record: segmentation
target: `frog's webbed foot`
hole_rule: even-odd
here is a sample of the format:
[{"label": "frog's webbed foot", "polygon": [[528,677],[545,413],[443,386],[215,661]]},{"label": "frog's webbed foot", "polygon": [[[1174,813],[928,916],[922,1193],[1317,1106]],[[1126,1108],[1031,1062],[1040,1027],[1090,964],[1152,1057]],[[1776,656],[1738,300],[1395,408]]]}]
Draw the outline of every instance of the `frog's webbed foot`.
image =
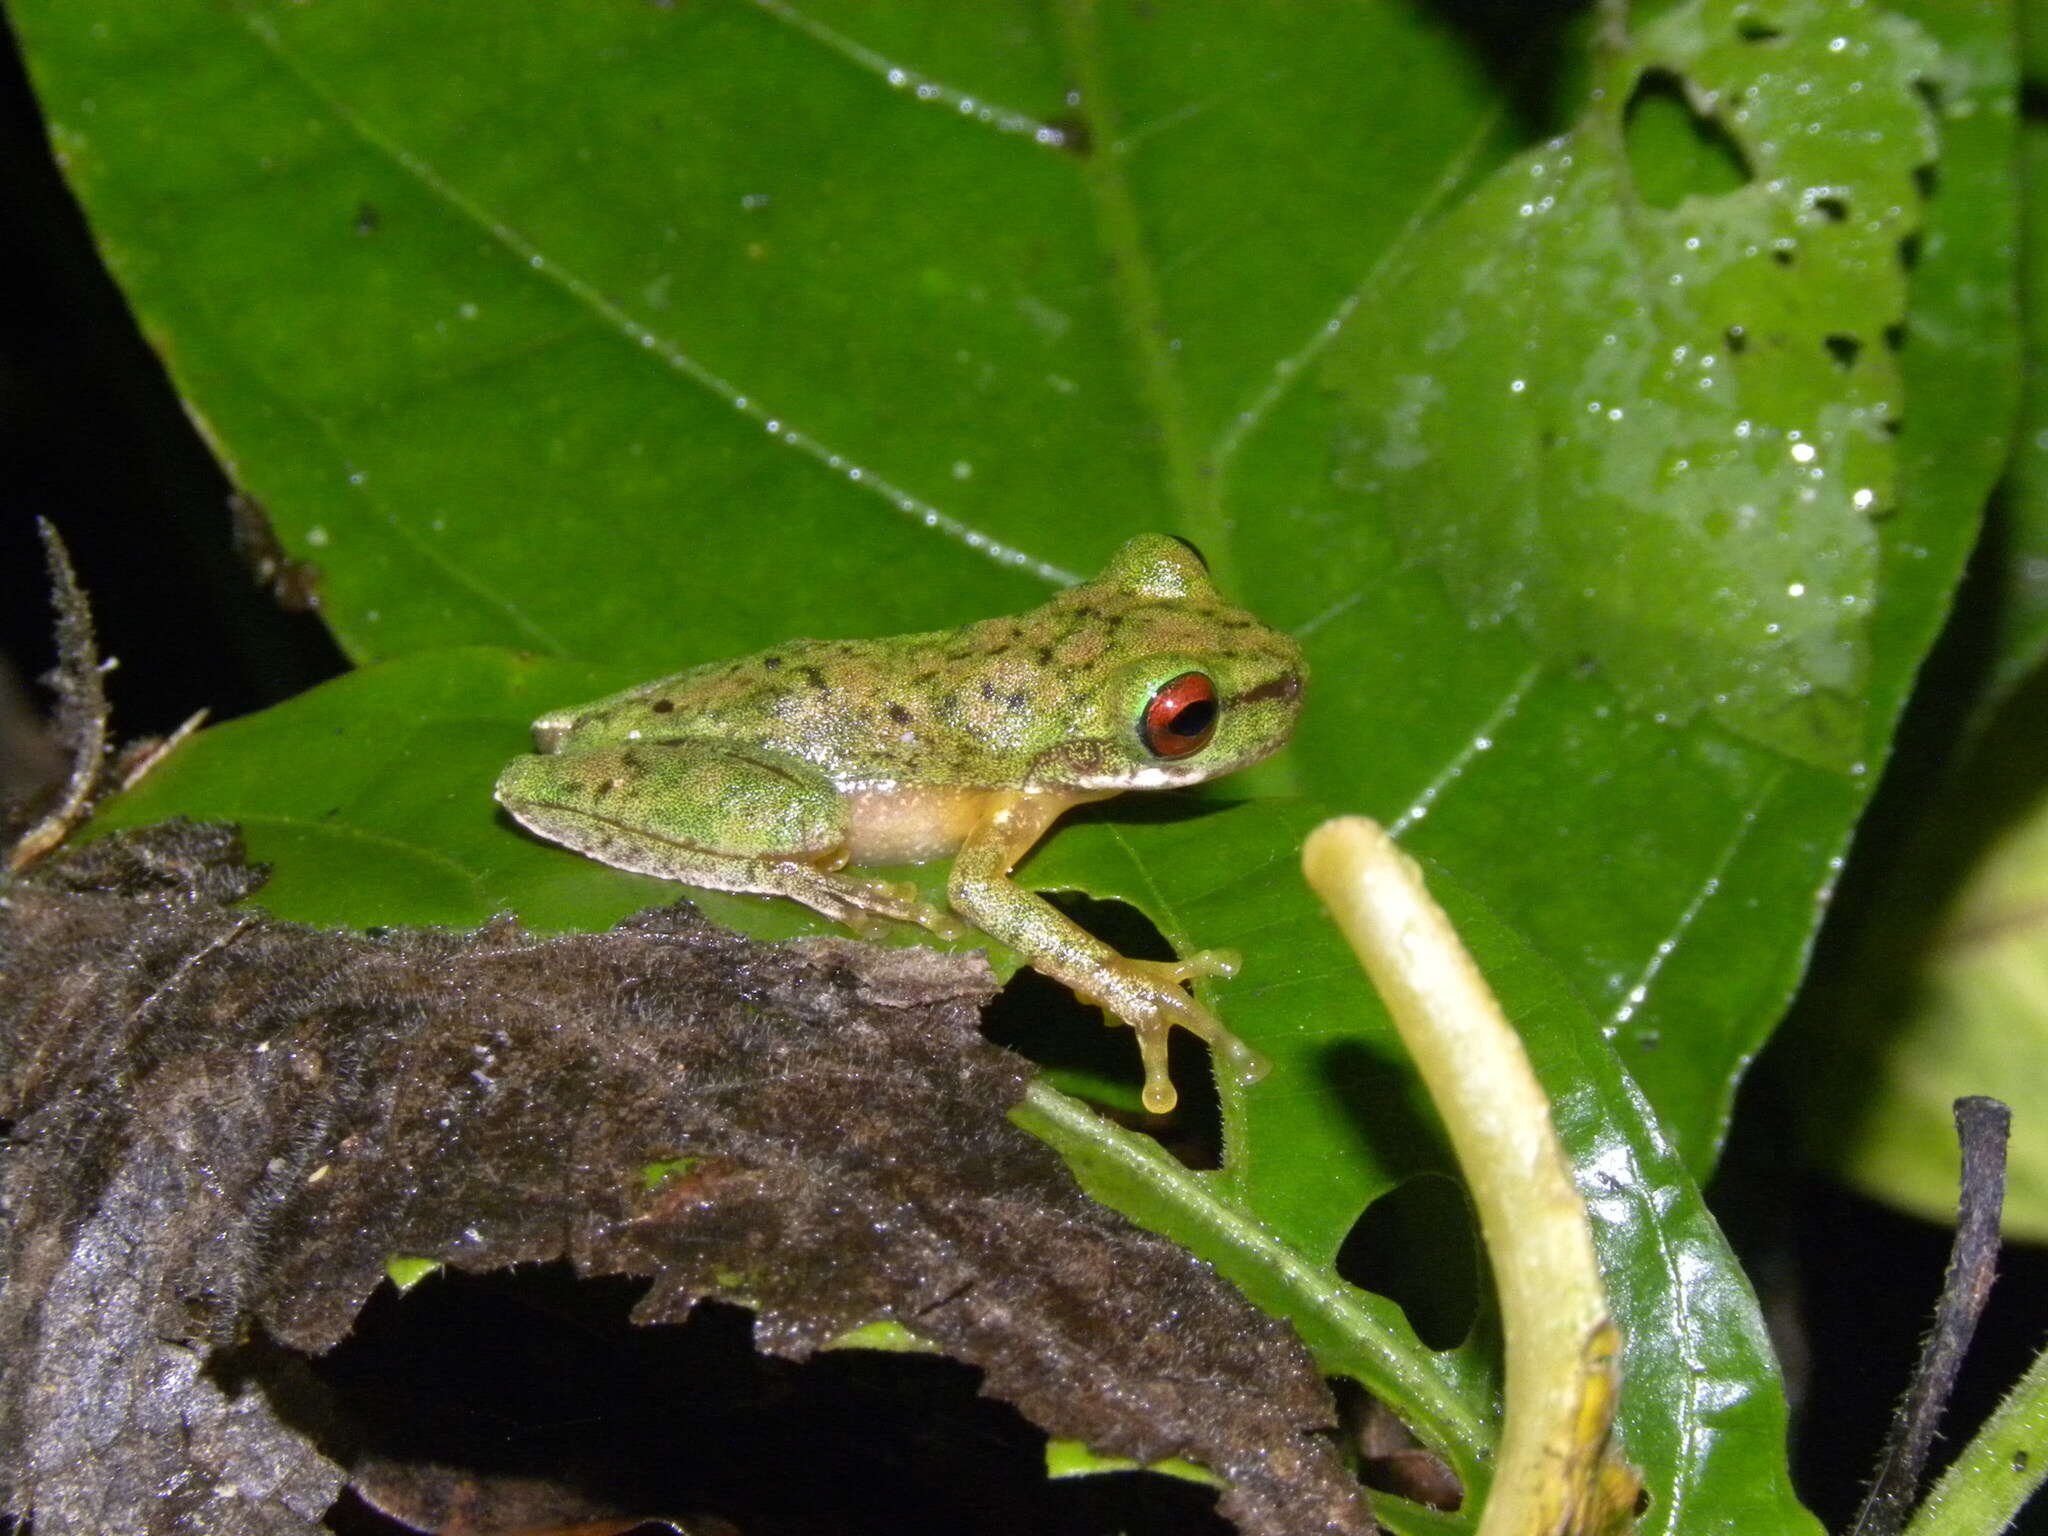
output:
[{"label": "frog's webbed foot", "polygon": [[1219,1066],[1227,1067],[1242,1084],[1258,1080],[1269,1070],[1270,1062],[1235,1035],[1183,989],[1183,983],[1197,978],[1234,976],[1242,961],[1234,952],[1202,950],[1176,962],[1121,958],[1104,967],[1103,985],[1074,989],[1087,1001],[1102,1007],[1113,1021],[1130,1025],[1137,1038],[1145,1080],[1141,1097],[1146,1110],[1156,1114],[1169,1113],[1178,1102],[1168,1071],[1168,1044],[1173,1027],[1185,1028],[1206,1042]]},{"label": "frog's webbed foot", "polygon": [[949,911],[924,900],[911,883],[869,880],[792,861],[776,867],[771,880],[759,887],[764,893],[782,895],[798,901],[849,928],[864,939],[879,936],[892,921],[919,925],[945,939],[962,937],[969,929]]}]

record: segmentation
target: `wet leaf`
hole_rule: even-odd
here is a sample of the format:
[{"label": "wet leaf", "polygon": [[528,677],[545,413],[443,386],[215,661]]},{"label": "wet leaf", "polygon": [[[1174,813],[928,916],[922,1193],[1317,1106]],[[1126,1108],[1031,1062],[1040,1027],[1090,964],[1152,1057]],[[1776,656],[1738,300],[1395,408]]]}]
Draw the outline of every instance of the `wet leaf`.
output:
[{"label": "wet leaf", "polygon": [[[1569,134],[1525,153],[1408,249],[1382,286],[1385,302],[1361,317],[1330,356],[1353,434],[1339,472],[1358,494],[1382,501],[1407,557],[1440,572],[1475,624],[1518,619],[1555,664],[1593,663],[1637,707],[1686,719],[1702,711],[1782,754],[1842,770],[1864,755],[1869,616],[1880,557],[1874,522],[1896,506],[1894,433],[1904,404],[1895,350],[1906,305],[1905,243],[1919,230],[1922,197],[1914,175],[1936,158],[1933,122],[1921,95],[1937,54],[1917,28],[1824,0],[1768,6],[1704,0],[1651,22],[1599,69],[1597,98]],[[1700,114],[1699,133],[1722,135],[1743,181],[1660,187],[1631,165],[1632,116],[1657,104]],[[1483,459],[1458,446],[1476,437],[1491,445]],[[1643,151],[1650,170],[1676,158]]]}]

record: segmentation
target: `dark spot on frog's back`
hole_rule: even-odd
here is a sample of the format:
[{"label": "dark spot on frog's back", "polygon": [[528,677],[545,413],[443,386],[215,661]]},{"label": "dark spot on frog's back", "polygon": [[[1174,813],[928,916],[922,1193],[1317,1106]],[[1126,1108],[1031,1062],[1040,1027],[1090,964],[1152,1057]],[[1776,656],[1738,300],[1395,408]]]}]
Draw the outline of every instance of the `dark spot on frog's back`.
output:
[{"label": "dark spot on frog's back", "polygon": [[887,707],[886,713],[892,722],[898,725],[909,725],[914,718],[910,710],[900,703],[892,702]]},{"label": "dark spot on frog's back", "polygon": [[978,691],[981,698],[985,701],[993,701],[996,696],[996,689],[994,683],[986,678],[978,683]]},{"label": "dark spot on frog's back", "polygon": [[765,670],[774,671],[779,670],[785,665],[783,656],[771,653],[764,655],[761,659],[761,665]]},{"label": "dark spot on frog's back", "polygon": [[676,708],[673,700],[662,698],[653,701],[650,706],[652,712],[658,714],[669,714]]},{"label": "dark spot on frog's back", "polygon": [[808,686],[820,692],[830,691],[830,686],[823,672],[817,667],[808,665],[799,669],[799,675]]}]

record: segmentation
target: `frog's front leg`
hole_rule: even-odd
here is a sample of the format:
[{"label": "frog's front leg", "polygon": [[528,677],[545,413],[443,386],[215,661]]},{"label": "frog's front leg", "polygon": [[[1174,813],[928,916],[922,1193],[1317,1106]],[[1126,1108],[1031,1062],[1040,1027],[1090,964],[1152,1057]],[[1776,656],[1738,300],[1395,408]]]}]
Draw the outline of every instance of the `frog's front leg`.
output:
[{"label": "frog's front leg", "polygon": [[716,890],[788,897],[863,933],[880,918],[917,923],[951,937],[960,930],[949,914],[920,899],[909,886],[843,875],[848,818],[844,797],[822,776],[804,765],[769,754],[751,754],[722,743],[683,741],[525,756],[512,760],[496,782],[495,795],[517,821],[540,835],[614,867]]},{"label": "frog's front leg", "polygon": [[1041,897],[1018,887],[1009,877],[1013,868],[1064,810],[1094,796],[1022,793],[1000,798],[962,844],[950,875],[949,897],[954,908],[987,935],[1013,948],[1030,964],[1133,1028],[1137,1036],[1145,1077],[1143,1101],[1149,1111],[1166,1114],[1178,1101],[1166,1067],[1169,1030],[1177,1025],[1197,1034],[1244,1081],[1263,1075],[1267,1063],[1181,988],[1183,982],[1201,976],[1228,976],[1237,968],[1232,960],[1204,950],[1176,963],[1128,958],[1066,917]]}]

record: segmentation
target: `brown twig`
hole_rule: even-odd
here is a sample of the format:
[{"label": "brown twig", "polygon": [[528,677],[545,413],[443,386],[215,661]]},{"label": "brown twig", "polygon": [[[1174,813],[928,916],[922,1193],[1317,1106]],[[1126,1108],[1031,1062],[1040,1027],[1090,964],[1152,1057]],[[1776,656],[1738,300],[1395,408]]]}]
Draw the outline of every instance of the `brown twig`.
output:
[{"label": "brown twig", "polygon": [[84,817],[105,776],[109,746],[108,733],[109,712],[88,602],[60,537],[47,519],[37,522],[51,572],[53,605],[56,611],[57,666],[42,679],[58,694],[53,730],[70,764],[56,803],[25,832],[6,855],[9,872],[27,868],[57,846]]},{"label": "brown twig", "polygon": [[1975,1096],[1956,1100],[1954,1111],[1963,1156],[1957,1230],[1933,1325],[1925,1340],[1908,1389],[1895,1413],[1876,1476],[1847,1536],[1897,1536],[1910,1516],[1936,1429],[1988,1296],[1998,1255],[2010,1109],[1997,1099]]}]

